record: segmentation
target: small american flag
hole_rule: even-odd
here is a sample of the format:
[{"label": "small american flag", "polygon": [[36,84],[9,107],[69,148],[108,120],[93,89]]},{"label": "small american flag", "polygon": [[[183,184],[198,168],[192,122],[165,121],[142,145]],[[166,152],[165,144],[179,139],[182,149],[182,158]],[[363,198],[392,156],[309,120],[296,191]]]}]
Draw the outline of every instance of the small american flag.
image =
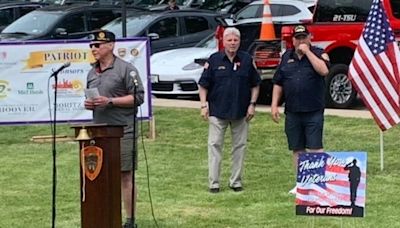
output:
[{"label": "small american flag", "polygon": [[349,78],[354,86],[361,96],[365,104],[371,113],[381,130],[386,130],[390,128],[394,125],[400,122],[399,114],[400,114],[399,100],[400,80],[399,76],[400,66],[400,54],[394,34],[391,28],[386,14],[380,0],[373,0],[370,12],[351,63],[349,67]]},{"label": "small american flag", "polygon": [[[332,207],[339,206],[348,206],[351,204],[350,197],[350,192],[349,171],[343,168],[356,157],[348,157],[348,153],[338,152],[331,152],[329,153],[308,153],[300,154],[299,158],[297,178],[297,182],[296,205],[311,206],[315,205]],[[357,196],[355,204],[362,207],[365,207],[366,174],[366,169],[365,158],[359,157],[361,158],[357,158],[361,173],[360,183],[357,188]]]}]

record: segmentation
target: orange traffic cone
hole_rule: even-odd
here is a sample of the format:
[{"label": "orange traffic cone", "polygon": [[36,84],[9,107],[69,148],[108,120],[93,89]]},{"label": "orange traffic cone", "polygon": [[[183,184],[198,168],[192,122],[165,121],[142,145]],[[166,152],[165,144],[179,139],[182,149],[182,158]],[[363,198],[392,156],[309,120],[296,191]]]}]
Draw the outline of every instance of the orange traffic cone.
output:
[{"label": "orange traffic cone", "polygon": [[275,40],[276,38],[274,28],[272,21],[272,17],[270,7],[269,0],[264,0],[263,16],[260,35],[260,40],[266,41],[267,40]]}]

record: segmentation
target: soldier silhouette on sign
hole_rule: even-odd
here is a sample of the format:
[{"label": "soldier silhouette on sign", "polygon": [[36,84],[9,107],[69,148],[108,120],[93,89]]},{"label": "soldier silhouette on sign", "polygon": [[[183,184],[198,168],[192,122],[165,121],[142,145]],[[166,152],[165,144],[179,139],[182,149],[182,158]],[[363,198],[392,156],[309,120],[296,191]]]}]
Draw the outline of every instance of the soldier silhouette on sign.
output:
[{"label": "soldier silhouette on sign", "polygon": [[355,158],[353,161],[348,164],[344,167],[344,170],[349,170],[348,179],[349,177],[350,187],[350,196],[351,206],[355,206],[355,203],[357,195],[357,189],[360,181],[360,177],[361,175],[360,168],[355,164],[357,164],[357,160]]}]

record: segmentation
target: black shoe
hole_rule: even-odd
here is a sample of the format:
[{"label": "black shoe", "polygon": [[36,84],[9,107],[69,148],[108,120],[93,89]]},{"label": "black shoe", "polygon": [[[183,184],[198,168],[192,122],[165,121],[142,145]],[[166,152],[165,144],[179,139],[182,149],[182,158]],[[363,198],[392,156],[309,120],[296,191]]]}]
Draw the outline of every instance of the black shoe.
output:
[{"label": "black shoe", "polygon": [[138,227],[137,224],[132,225],[132,223],[131,222],[128,222],[124,223],[125,224],[121,227],[124,228],[137,228]]},{"label": "black shoe", "polygon": [[210,188],[209,191],[211,193],[218,193],[220,190],[220,188]]},{"label": "black shoe", "polygon": [[229,188],[231,188],[234,192],[238,192],[243,191],[243,187],[233,187],[229,186]]}]

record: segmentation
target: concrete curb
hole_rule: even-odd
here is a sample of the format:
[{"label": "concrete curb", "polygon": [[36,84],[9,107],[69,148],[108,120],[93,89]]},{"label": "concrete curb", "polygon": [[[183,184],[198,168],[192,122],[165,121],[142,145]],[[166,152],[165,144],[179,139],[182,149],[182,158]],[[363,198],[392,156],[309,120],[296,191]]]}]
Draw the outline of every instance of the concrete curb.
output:
[{"label": "concrete curb", "polygon": [[[176,99],[168,99],[152,98],[153,106],[166,107],[188,108],[192,108],[199,109],[201,105],[199,101],[184,100]],[[372,116],[368,110],[359,110],[337,109],[325,109],[325,115],[330,115],[335,116],[355,118],[372,119]],[[270,112],[270,106],[262,105],[257,105],[256,110],[256,111],[261,112]],[[283,113],[283,108],[284,107],[280,108],[280,112]]]}]

